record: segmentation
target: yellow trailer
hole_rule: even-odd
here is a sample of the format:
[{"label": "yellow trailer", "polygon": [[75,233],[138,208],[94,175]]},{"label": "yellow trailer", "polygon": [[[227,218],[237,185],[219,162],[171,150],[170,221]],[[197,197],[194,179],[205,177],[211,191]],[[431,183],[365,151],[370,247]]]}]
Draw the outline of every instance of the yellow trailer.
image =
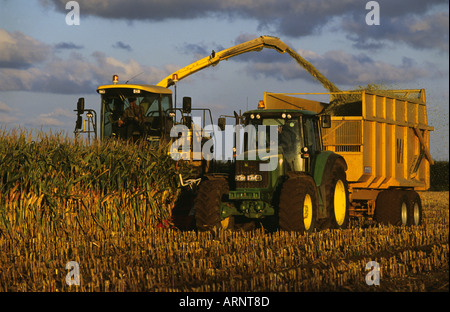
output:
[{"label": "yellow trailer", "polygon": [[422,210],[420,198],[417,192],[430,189],[430,166],[433,162],[429,150],[429,135],[433,128],[428,123],[426,107],[425,89],[413,90],[353,91],[326,93],[264,93],[265,108],[294,108],[311,110],[323,114],[331,104],[301,98],[297,96],[328,95],[335,99],[337,95],[350,100],[346,104],[335,106],[334,113],[331,117],[331,127],[322,129],[323,148],[342,155],[347,163],[347,179],[349,187],[350,207],[350,215],[373,217],[381,222],[407,225],[420,224]]}]

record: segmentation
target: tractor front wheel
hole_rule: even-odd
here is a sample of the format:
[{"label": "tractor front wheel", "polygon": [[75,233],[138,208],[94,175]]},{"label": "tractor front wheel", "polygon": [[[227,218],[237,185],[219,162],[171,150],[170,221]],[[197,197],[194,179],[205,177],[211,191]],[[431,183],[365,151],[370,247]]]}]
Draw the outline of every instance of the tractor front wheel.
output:
[{"label": "tractor front wheel", "polygon": [[281,230],[305,232],[310,233],[315,230],[318,205],[318,197],[315,183],[312,177],[305,175],[289,179],[284,183],[281,192],[279,206],[279,226]]},{"label": "tractor front wheel", "polygon": [[228,181],[224,179],[215,179],[213,180],[205,180],[200,184],[197,195],[194,202],[195,208],[195,216],[196,226],[198,230],[203,231],[213,230],[216,228],[232,229],[233,225],[233,216],[226,218],[221,218],[221,210],[220,206],[223,198],[229,191]]}]

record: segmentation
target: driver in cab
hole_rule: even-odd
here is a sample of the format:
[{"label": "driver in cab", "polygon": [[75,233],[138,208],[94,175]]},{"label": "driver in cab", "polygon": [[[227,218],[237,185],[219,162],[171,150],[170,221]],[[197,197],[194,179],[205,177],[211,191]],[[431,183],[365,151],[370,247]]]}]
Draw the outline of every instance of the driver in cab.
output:
[{"label": "driver in cab", "polygon": [[119,120],[119,126],[121,126],[125,124],[130,121],[134,121],[138,123],[142,123],[144,119],[144,112],[143,107],[136,105],[136,98],[129,98],[130,107],[126,108],[122,117],[123,118]]},{"label": "driver in cab", "polygon": [[144,120],[144,112],[143,107],[136,104],[136,97],[132,97],[128,99],[130,106],[126,108],[121,119],[118,120],[118,123],[119,127],[128,126],[132,126],[130,127],[134,129],[128,129],[132,131],[127,131],[129,132],[134,132],[136,131],[141,132]]}]

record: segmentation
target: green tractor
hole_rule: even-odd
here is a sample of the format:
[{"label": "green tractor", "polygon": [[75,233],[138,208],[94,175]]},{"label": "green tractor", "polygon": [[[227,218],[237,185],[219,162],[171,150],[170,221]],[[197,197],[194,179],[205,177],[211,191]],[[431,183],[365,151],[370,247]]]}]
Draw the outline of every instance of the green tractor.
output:
[{"label": "green tractor", "polygon": [[[205,179],[200,183],[195,202],[195,219],[197,229],[205,231],[217,228],[227,228],[231,229],[237,225],[259,221],[268,228],[273,227],[289,231],[312,232],[316,229],[329,228],[346,228],[349,221],[349,194],[346,176],[347,165],[343,157],[333,152],[323,150],[321,131],[321,127],[330,127],[330,118],[326,115],[320,116],[312,111],[293,109],[259,109],[249,111],[243,114],[245,126],[253,126],[254,132],[244,132],[242,149],[237,142],[236,147],[238,153],[228,174],[207,174]],[[275,154],[266,153],[274,138],[267,136],[276,132],[277,142]],[[270,132],[269,127],[276,127],[277,131]],[[260,153],[261,149],[265,149],[264,153]],[[258,146],[257,151],[251,150]],[[271,170],[261,170],[269,167]],[[265,142],[254,142],[258,140]]]}]

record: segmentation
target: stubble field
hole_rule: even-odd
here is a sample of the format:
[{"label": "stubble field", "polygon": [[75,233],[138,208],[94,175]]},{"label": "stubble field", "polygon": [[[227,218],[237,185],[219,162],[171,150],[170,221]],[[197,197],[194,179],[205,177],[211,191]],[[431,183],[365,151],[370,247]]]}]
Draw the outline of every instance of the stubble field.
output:
[{"label": "stubble field", "polygon": [[[327,230],[307,235],[285,232],[265,233],[260,229],[248,232],[235,231],[199,232],[168,229],[156,229],[140,231],[115,231],[103,229],[90,234],[72,233],[53,235],[38,232],[36,236],[10,238],[3,231],[0,241],[0,291],[221,291],[448,291],[448,233],[449,225],[448,204],[449,192],[428,192],[422,194],[424,210],[424,225],[406,228],[373,226],[361,228],[356,222],[352,228],[344,230]],[[370,261],[377,261],[380,269],[380,285],[367,285],[365,279],[370,270],[366,270],[366,264]],[[65,279],[71,271],[65,268],[68,261],[76,261],[80,267],[79,285],[68,286]]]}]

